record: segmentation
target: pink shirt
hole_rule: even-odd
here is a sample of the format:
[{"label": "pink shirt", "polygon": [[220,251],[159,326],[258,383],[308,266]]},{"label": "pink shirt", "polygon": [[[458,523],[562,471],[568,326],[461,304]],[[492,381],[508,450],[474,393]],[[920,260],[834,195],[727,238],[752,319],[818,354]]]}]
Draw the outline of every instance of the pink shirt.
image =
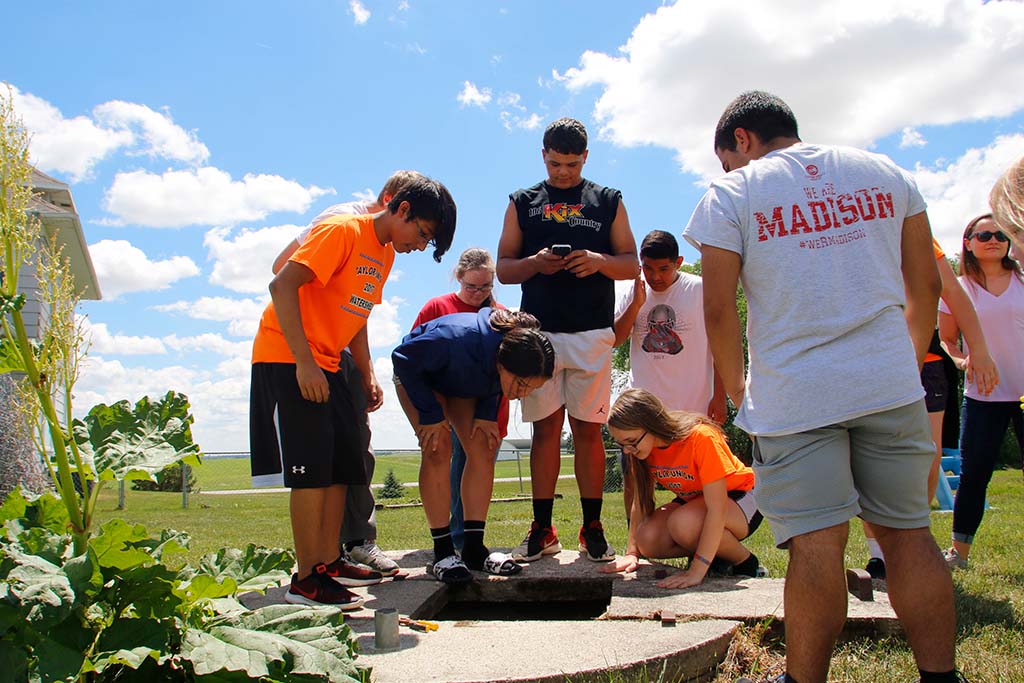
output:
[{"label": "pink shirt", "polygon": [[[996,296],[962,275],[959,279],[975,307],[989,350],[999,372],[999,382],[989,397],[981,395],[973,383],[968,383],[965,388],[965,396],[981,401],[1008,401],[1017,402],[1024,393],[1024,286],[1017,277],[1011,277],[1011,283],[1002,294]],[[951,313],[944,302],[940,302],[940,312],[947,314]],[[965,340],[962,347],[969,354],[969,349]]]}]

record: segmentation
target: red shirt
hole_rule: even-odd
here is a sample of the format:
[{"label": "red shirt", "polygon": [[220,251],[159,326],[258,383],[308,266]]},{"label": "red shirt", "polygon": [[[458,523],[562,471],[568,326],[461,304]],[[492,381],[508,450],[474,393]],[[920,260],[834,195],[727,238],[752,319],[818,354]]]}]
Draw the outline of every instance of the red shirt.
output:
[{"label": "red shirt", "polygon": [[[425,303],[413,323],[413,328],[442,316],[457,313],[477,313],[481,308],[466,303],[459,298],[455,291],[432,299]],[[497,418],[500,438],[504,439],[507,434],[507,427],[509,419],[509,400],[503,395],[499,404]],[[505,307],[496,302],[488,304],[497,309],[504,309]]]}]

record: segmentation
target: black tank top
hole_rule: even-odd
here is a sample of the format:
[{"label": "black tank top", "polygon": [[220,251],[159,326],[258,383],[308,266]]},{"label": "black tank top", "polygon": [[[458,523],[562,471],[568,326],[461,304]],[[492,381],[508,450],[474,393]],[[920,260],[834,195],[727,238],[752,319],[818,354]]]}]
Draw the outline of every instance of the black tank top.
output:
[{"label": "black tank top", "polygon": [[[574,249],[584,249],[611,255],[611,227],[621,199],[621,191],[584,180],[579,185],[568,189],[555,188],[544,182],[515,192],[509,196],[515,206],[523,236],[521,258],[527,257],[555,244],[569,244]],[[537,274],[522,283],[521,309],[537,317],[543,330],[553,332],[577,332],[614,326],[614,281],[599,273],[580,279],[568,270],[549,275]]]}]

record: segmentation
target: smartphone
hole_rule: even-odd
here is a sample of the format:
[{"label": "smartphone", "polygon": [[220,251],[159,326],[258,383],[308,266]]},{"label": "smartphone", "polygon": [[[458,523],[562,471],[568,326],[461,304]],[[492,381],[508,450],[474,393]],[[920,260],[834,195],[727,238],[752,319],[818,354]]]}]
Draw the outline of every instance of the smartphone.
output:
[{"label": "smartphone", "polygon": [[550,249],[553,254],[563,257],[568,255],[572,250],[571,245],[567,244],[553,244]]}]

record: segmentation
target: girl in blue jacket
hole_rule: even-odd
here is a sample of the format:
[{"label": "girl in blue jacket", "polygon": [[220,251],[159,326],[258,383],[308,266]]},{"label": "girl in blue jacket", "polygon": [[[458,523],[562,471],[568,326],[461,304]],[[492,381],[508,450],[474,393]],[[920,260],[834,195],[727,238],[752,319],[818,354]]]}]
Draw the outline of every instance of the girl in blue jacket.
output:
[{"label": "girl in blue jacket", "polygon": [[[444,583],[464,583],[472,580],[469,568],[507,576],[522,570],[507,553],[489,552],[483,542],[485,522],[493,486],[495,453],[499,444],[497,411],[502,394],[511,400],[524,397],[553,377],[554,352],[549,340],[540,331],[539,322],[531,315],[521,312],[483,308],[477,313],[460,313],[440,317],[415,328],[392,353],[398,398],[416,434],[422,453],[419,481],[421,498],[433,540],[435,559],[430,572]],[[465,539],[461,557],[456,556],[449,529],[450,499],[449,466],[451,450],[449,425],[455,432],[468,456],[461,487],[465,517]]]}]

